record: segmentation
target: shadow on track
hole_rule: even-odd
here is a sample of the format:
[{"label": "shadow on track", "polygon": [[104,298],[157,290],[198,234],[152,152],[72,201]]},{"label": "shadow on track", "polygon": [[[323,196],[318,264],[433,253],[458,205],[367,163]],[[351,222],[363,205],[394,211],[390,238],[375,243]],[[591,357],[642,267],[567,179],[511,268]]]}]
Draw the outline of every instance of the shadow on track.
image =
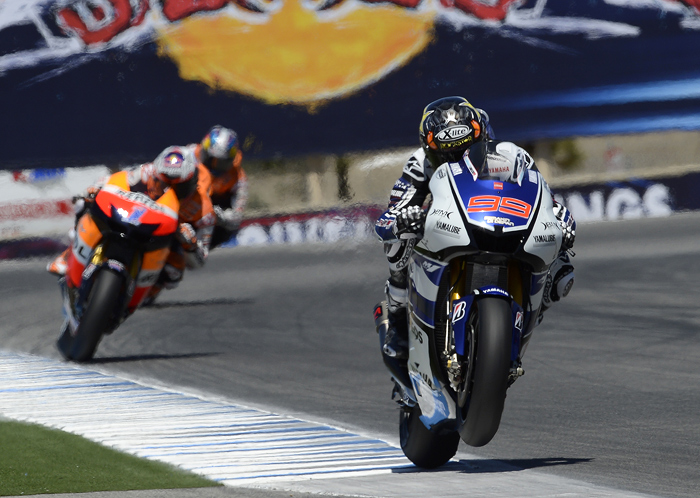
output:
[{"label": "shadow on track", "polygon": [[187,359],[215,356],[222,353],[192,353],[190,354],[152,354],[136,355],[117,357],[106,357],[95,358],[85,363],[100,364],[120,363],[140,361],[155,360]]},{"label": "shadow on track", "polygon": [[527,470],[536,468],[569,465],[591,462],[593,458],[534,458],[532,459],[512,459],[508,460],[482,459],[451,461],[439,468],[430,470],[414,467],[393,469],[391,473],[409,473],[424,472],[431,473],[448,472],[475,473],[500,473]]},{"label": "shadow on track", "polygon": [[174,307],[195,307],[199,306],[222,305],[250,304],[254,303],[254,299],[242,299],[220,298],[218,299],[195,300],[191,301],[173,301],[157,302],[149,305],[143,306],[139,309],[145,310],[154,309],[162,309]]}]

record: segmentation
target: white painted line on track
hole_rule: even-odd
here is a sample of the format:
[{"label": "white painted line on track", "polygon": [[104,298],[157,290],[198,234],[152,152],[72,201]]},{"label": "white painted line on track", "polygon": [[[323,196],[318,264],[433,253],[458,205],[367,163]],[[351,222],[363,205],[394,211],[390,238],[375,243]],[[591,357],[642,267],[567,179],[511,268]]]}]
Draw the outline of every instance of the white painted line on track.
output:
[{"label": "white painted line on track", "polygon": [[72,364],[30,355],[0,351],[0,417],[35,423],[73,433],[129,454],[166,462],[230,486],[264,488],[327,495],[332,488],[333,495],[394,498],[421,498],[438,495],[463,496],[467,489],[470,495],[491,498],[514,496],[521,498],[653,498],[648,495],[596,486],[588,483],[486,461],[483,465],[493,467],[482,472],[472,455],[456,455],[467,459],[467,463],[454,461],[437,471],[420,471],[407,460],[401,450],[381,440],[346,431],[321,423],[310,422],[222,400],[214,401],[160,387],[156,387],[92,370],[88,366]]},{"label": "white painted line on track", "polygon": [[172,464],[228,485],[251,485],[288,481],[362,476],[389,473],[394,469],[413,467],[399,449],[385,442],[322,424],[314,423],[222,401],[209,401],[190,395],[147,386],[128,380],[94,371],[82,366],[34,356],[0,351],[0,414],[11,419],[39,424],[79,435],[123,452]]}]

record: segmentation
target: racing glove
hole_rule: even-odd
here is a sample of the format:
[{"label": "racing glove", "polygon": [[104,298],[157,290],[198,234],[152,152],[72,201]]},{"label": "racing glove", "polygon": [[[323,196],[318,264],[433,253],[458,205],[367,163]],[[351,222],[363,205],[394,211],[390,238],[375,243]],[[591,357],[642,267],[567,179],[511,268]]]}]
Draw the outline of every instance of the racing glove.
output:
[{"label": "racing glove", "polygon": [[420,206],[410,206],[401,209],[397,215],[391,230],[398,239],[411,239],[416,238],[422,234],[425,218],[425,214]]},{"label": "racing glove", "polygon": [[236,210],[232,209],[224,209],[219,206],[214,206],[215,211],[217,220],[216,222],[217,226],[225,228],[226,230],[233,231],[237,230],[240,226],[242,219],[242,213]]},{"label": "racing glove", "polygon": [[197,250],[197,239],[196,232],[190,223],[180,223],[178,232],[176,236],[177,240],[182,246],[185,251],[190,252]]},{"label": "racing glove", "polygon": [[562,239],[562,251],[566,251],[572,249],[575,240],[576,232],[576,223],[571,213],[567,208],[555,201],[553,206],[554,214],[558,221],[563,234]]},{"label": "racing glove", "polygon": [[88,211],[94,202],[97,195],[102,188],[100,184],[96,184],[87,188],[84,194],[73,196],[71,200],[72,202],[75,215],[75,223],[77,224],[78,220]]}]

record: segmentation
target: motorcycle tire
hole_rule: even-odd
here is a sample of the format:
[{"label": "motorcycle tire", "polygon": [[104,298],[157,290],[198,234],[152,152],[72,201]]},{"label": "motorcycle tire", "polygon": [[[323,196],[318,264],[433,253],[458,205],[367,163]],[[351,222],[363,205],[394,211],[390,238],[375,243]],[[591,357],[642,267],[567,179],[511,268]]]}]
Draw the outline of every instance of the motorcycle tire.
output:
[{"label": "motorcycle tire", "polygon": [[460,424],[460,436],[466,444],[476,447],[483,446],[492,440],[499,427],[505,401],[511,362],[512,334],[512,316],[511,309],[507,301],[499,298],[486,297],[477,301],[476,352],[474,357],[473,376],[466,415]]},{"label": "motorcycle tire", "polygon": [[108,269],[102,269],[96,277],[93,286],[86,309],[82,316],[71,346],[67,359],[77,362],[85,362],[92,359],[99,343],[112,318],[112,312],[122,290],[123,278],[118,274]]},{"label": "motorcycle tire", "polygon": [[400,443],[405,456],[418,467],[429,469],[436,468],[446,463],[456,454],[460,438],[458,432],[436,433],[428,429],[420,419],[421,411],[419,405],[413,407],[403,406],[400,413]]}]

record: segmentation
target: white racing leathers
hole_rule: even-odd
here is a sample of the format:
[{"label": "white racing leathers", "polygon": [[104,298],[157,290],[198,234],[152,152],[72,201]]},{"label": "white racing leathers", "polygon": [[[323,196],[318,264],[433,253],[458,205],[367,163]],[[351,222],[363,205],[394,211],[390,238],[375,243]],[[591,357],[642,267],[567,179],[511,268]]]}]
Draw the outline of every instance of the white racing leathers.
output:
[{"label": "white racing leathers", "polygon": [[[555,213],[563,211],[554,202],[548,186],[527,152],[510,142],[487,141],[475,144],[459,162],[442,164],[429,179],[428,190],[432,198],[425,221],[423,234],[407,256],[408,358],[406,362],[407,376],[393,375],[406,418],[402,418],[402,449],[412,461],[421,461],[418,448],[434,449],[444,446],[451,434],[472,446],[480,446],[489,442],[498,429],[508,387],[523,373],[521,360],[534,328],[538,323],[550,267],[563,253],[564,226]],[[392,212],[404,199],[398,198],[378,222],[377,235],[385,234]],[[406,197],[409,203],[419,195],[414,193]],[[412,417],[420,418],[420,431]]]},{"label": "white racing leathers", "polygon": [[429,182],[434,171],[423,150],[419,148],[412,155],[404,166],[402,175],[395,183],[391,192],[388,208],[378,220],[375,225],[375,232],[384,243],[384,248],[389,264],[390,276],[386,284],[386,293],[389,310],[394,313],[405,306],[407,301],[406,272],[409,257],[417,239],[398,239],[392,229],[395,223],[397,214],[404,208],[412,206],[423,206],[429,193]]}]

